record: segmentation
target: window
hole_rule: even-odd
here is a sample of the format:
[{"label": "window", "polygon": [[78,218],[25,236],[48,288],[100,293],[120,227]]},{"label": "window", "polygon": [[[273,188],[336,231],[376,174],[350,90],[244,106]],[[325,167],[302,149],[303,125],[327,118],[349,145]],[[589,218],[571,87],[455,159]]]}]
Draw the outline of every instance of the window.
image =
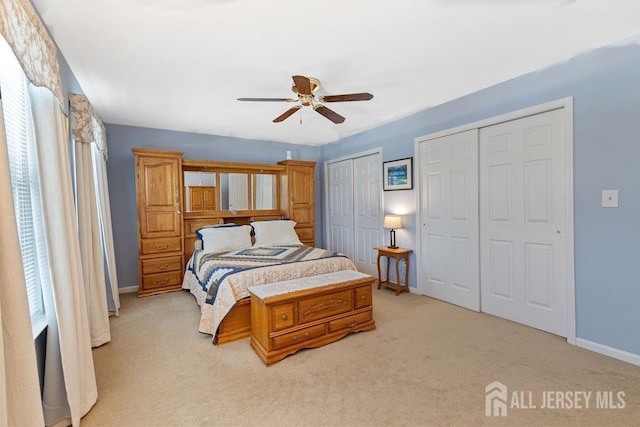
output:
[{"label": "window", "polygon": [[46,318],[41,284],[43,279],[47,280],[49,275],[48,261],[46,257],[46,248],[35,143],[35,137],[28,91],[28,81],[16,58],[6,40],[0,36],[0,85],[5,132],[7,142],[12,191],[20,246],[27,289],[34,338],[46,327]]}]

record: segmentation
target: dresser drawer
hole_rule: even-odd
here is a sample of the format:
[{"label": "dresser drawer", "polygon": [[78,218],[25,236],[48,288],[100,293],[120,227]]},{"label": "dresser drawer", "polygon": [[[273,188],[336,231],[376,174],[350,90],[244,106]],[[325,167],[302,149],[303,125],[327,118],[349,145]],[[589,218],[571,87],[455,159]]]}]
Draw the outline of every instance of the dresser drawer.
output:
[{"label": "dresser drawer", "polygon": [[308,227],[304,228],[295,228],[295,230],[300,240],[313,240],[314,238],[314,228],[311,228]]},{"label": "dresser drawer", "polygon": [[172,271],[179,271],[183,268],[181,256],[170,257],[153,259],[142,260],[142,274],[144,275],[160,273]]},{"label": "dresser drawer", "polygon": [[348,316],[329,322],[329,333],[334,332],[346,329],[356,328],[362,324],[372,320],[372,311],[366,311],[366,312]]},{"label": "dresser drawer", "polygon": [[315,241],[312,239],[300,239],[300,242],[304,245],[312,247],[315,247]]},{"label": "dresser drawer", "polygon": [[141,239],[141,255],[156,254],[174,252],[178,252],[182,251],[182,241],[181,237],[177,237],[173,238],[147,239]]},{"label": "dresser drawer", "polygon": [[280,349],[298,344],[314,338],[319,337],[325,334],[325,324],[321,324],[294,332],[286,334],[273,338],[273,345],[275,350]]},{"label": "dresser drawer", "polygon": [[294,304],[281,304],[283,305],[274,306],[272,309],[273,320],[272,318],[273,326],[272,330],[276,331],[280,330],[294,326],[295,321],[294,314]]},{"label": "dresser drawer", "polygon": [[222,218],[208,218],[204,219],[193,219],[185,220],[185,235],[188,237],[195,237],[195,231],[205,226],[210,225],[218,225],[224,222]]},{"label": "dresser drawer", "polygon": [[355,289],[355,307],[356,309],[372,305],[372,287],[370,285],[362,287]]},{"label": "dresser drawer", "polygon": [[298,302],[299,325],[305,323],[343,313],[353,309],[353,296],[354,294],[352,290],[347,290],[305,299]]},{"label": "dresser drawer", "polygon": [[176,272],[171,272],[156,274],[147,275],[143,276],[142,281],[143,290],[146,291],[163,288],[173,288],[181,286],[181,271],[174,271]]}]

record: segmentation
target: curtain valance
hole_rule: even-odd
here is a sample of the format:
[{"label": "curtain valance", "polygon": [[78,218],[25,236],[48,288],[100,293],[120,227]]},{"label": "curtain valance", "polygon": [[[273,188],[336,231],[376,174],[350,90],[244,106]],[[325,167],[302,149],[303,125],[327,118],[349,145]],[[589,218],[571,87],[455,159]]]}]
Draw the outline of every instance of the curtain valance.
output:
[{"label": "curtain valance", "polygon": [[78,142],[89,143],[95,142],[98,149],[106,159],[107,157],[106,132],[104,125],[85,95],[70,93],[69,98],[71,109],[71,118],[72,136],[74,140]]},{"label": "curtain valance", "polygon": [[29,0],[1,0],[0,5],[0,32],[12,48],[27,77],[35,86],[48,88],[59,101],[60,105],[64,105],[64,100],[57,53],[57,48],[32,6]]}]

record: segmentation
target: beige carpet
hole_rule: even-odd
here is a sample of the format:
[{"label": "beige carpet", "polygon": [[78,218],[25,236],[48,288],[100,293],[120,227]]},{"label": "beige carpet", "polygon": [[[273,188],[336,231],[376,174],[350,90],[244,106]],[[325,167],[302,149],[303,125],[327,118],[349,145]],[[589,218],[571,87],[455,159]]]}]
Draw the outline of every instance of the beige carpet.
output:
[{"label": "beige carpet", "polygon": [[[121,317],[111,319],[113,342],[94,350],[99,392],[98,402],[82,422],[83,426],[209,425],[326,426],[361,425],[640,425],[640,368],[570,345],[562,338],[488,315],[476,313],[429,298],[406,293],[396,297],[392,290],[374,290],[374,316],[377,330],[351,335],[340,341],[321,348],[302,351],[269,368],[265,367],[250,347],[248,339],[218,347],[211,344],[210,337],[197,333],[199,310],[191,295],[183,292],[138,299],[132,294],[122,295]],[[537,409],[509,408],[506,417],[485,417],[485,386],[497,380],[508,386],[508,406],[514,396],[524,395],[521,406],[537,405]],[[541,409],[543,392],[592,392],[589,409]],[[596,409],[596,392],[608,392],[624,393],[624,409]]]}]

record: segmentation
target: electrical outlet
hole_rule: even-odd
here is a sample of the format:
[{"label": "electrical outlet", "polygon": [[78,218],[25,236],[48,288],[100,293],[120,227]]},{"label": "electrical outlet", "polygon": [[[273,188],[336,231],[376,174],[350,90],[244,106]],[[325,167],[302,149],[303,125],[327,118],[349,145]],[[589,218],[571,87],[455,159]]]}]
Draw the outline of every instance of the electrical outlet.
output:
[{"label": "electrical outlet", "polygon": [[603,190],[602,193],[602,207],[613,207],[617,208],[618,206],[618,190]]}]

